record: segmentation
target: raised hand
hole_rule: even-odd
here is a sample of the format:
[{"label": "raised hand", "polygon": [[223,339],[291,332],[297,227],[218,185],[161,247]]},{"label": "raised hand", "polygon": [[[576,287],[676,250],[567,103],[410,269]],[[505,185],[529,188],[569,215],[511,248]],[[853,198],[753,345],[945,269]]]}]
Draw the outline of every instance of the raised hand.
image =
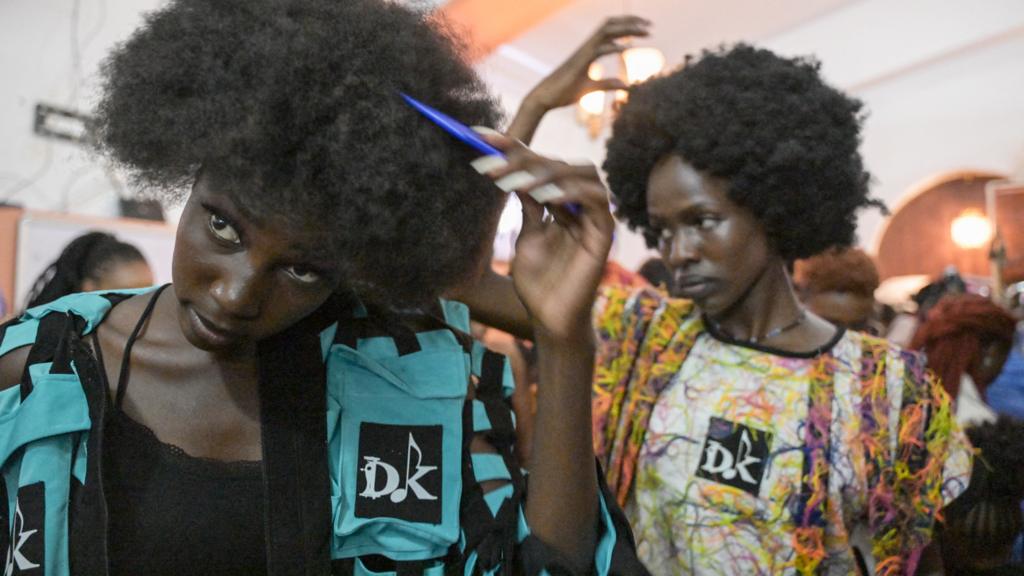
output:
[{"label": "raised hand", "polygon": [[647,37],[650,22],[640,17],[627,15],[608,19],[564,62],[530,91],[522,103],[507,131],[509,135],[529,144],[543,116],[550,110],[571,104],[590,91],[626,89],[625,83],[617,78],[591,79],[588,74],[590,64],[604,55],[620,52],[628,47],[621,39],[634,36]]},{"label": "raised hand", "polygon": [[592,91],[626,89],[625,83],[617,78],[596,79],[589,78],[588,71],[591,63],[603,56],[623,51],[629,46],[619,41],[627,37],[648,37],[649,21],[638,16],[626,15],[607,19],[573,54],[533,89],[527,98],[548,110],[572,104],[585,94]]},{"label": "raised hand", "polygon": [[[486,173],[497,181],[518,181],[514,189],[523,204],[523,226],[517,244],[511,271],[516,291],[531,317],[535,332],[557,341],[587,340],[591,339],[590,316],[595,294],[611,245],[615,221],[610,213],[608,193],[593,165],[572,165],[537,155],[513,139],[499,135],[484,135],[487,141],[507,154],[507,165]],[[530,193],[545,192],[545,206],[538,203]]]}]

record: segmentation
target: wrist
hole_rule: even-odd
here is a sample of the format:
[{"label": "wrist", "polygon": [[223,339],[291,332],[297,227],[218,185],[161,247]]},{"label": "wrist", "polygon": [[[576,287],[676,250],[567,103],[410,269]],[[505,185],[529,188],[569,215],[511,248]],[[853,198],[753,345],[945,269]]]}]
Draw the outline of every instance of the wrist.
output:
[{"label": "wrist", "polygon": [[531,91],[524,99],[520,107],[521,112],[525,112],[527,114],[532,116],[537,115],[542,115],[551,110],[553,106],[537,93]]},{"label": "wrist", "polygon": [[592,324],[588,319],[578,323],[575,327],[562,331],[554,332],[535,321],[534,326],[535,344],[551,350],[575,354],[580,353],[593,353],[596,348],[595,336]]}]

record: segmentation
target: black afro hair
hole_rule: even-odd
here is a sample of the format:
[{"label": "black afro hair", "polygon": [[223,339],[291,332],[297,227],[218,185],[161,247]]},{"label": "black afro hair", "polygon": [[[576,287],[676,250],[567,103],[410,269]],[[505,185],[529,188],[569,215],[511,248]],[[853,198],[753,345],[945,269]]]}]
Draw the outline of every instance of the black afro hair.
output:
[{"label": "black afro hair", "polygon": [[494,126],[501,120],[497,105],[466,62],[462,43],[440,22],[425,13],[384,0],[177,0],[148,16],[143,26],[106,61],[104,68],[104,88],[96,127],[101,149],[132,174],[137,186],[166,196],[186,194],[201,167],[252,214],[289,219],[293,225],[322,226],[349,284],[389,301],[428,300],[468,275],[480,258],[505,197],[491,183],[470,168],[473,153],[419,115],[400,98],[402,91],[469,124]]},{"label": "black afro hair", "polygon": [[854,243],[857,209],[867,206],[885,207],[868,196],[869,177],[858,150],[862,118],[860,102],[823,83],[817,61],[782,58],[769,51],[742,44],[704,53],[698,58],[688,58],[684,67],[666,76],[655,78],[632,89],[614,124],[604,167],[621,216],[632,228],[641,230],[652,248],[658,242],[647,220],[646,195],[648,176],[657,162],[666,155],[677,154],[701,172],[726,180],[730,199],[754,213],[779,255],[788,260],[809,257],[833,246],[845,247]]}]

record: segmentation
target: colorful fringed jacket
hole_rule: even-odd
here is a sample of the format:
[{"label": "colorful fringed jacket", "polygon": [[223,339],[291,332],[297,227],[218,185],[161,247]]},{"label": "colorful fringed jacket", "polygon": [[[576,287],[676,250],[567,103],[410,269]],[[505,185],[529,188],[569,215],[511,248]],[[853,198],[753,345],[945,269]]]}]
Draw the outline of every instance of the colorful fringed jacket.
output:
[{"label": "colorful fringed jacket", "polygon": [[856,574],[857,563],[878,575],[912,574],[942,506],[966,488],[970,467],[970,448],[954,421],[946,393],[924,367],[924,358],[863,334],[840,331],[820,350],[798,355],[735,341],[705,325],[692,302],[667,298],[652,290],[610,289],[597,307],[598,361],[594,390],[594,436],[597,453],[607,472],[610,487],[631,518],[641,559],[657,574]]}]

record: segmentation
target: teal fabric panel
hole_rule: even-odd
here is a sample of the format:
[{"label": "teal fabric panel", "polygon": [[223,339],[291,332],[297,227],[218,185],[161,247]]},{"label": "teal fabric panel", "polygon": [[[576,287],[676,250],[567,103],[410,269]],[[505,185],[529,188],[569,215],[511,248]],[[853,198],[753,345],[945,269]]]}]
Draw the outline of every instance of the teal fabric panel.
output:
[{"label": "teal fabric panel", "polygon": [[40,439],[73,432],[88,431],[91,423],[88,412],[87,401],[76,374],[55,374],[33,379],[35,387],[30,395],[12,412],[0,416],[0,465],[4,462],[20,447]]},{"label": "teal fabric panel", "polygon": [[514,490],[512,484],[507,484],[484,494],[484,498],[493,515],[496,516],[500,508],[504,501],[510,499],[513,495]]},{"label": "teal fabric panel", "polygon": [[441,299],[440,303],[443,311],[446,323],[455,328],[468,334],[470,333],[470,315],[468,306],[460,302]]},{"label": "teal fabric panel", "polygon": [[600,516],[603,532],[596,545],[595,560],[595,565],[597,576],[607,576],[610,570],[613,553],[617,538],[617,534],[605,499],[604,494],[599,494],[600,504]]},{"label": "teal fabric panel", "polygon": [[480,401],[475,399],[472,401],[473,421],[473,430],[478,433],[488,431],[492,429],[492,426],[486,411],[486,406]]},{"label": "teal fabric panel", "polygon": [[36,337],[38,326],[38,322],[33,320],[26,320],[14,325],[9,326],[5,332],[3,342],[0,342],[0,356],[5,354],[14,349],[33,343]]},{"label": "teal fabric panel", "polygon": [[[4,403],[7,410],[0,415],[0,466],[8,494],[10,510],[19,510],[19,489],[40,484],[45,501],[43,538],[45,545],[44,573],[48,576],[68,576],[68,508],[73,448],[81,443],[90,427],[87,402],[76,374],[47,374],[48,363],[30,367],[34,390],[21,402],[15,403],[9,393],[21,394],[18,388],[6,391]],[[17,536],[25,542],[33,536],[30,530]],[[13,530],[17,514],[13,514],[9,528]],[[24,562],[39,562],[25,557]]]},{"label": "teal fabric panel", "polygon": [[[443,556],[459,536],[459,510],[461,487],[462,412],[469,380],[464,352],[450,332],[446,330],[418,334],[422,350],[399,357],[391,338],[372,338],[359,340],[359,351],[344,345],[333,345],[328,358],[328,435],[334,534],[332,541],[332,558],[342,558],[372,554],[384,554],[396,560],[421,560]],[[361,517],[356,514],[358,483],[369,476],[370,461],[358,462],[364,425],[441,427],[441,522],[437,524],[386,517]],[[411,434],[407,457],[412,458]],[[408,459],[404,476],[410,475]]]},{"label": "teal fabric panel", "polygon": [[471,455],[475,477],[478,482],[483,482],[495,480],[511,480],[511,475],[506,465],[502,456],[498,454],[482,453],[475,453]]}]

